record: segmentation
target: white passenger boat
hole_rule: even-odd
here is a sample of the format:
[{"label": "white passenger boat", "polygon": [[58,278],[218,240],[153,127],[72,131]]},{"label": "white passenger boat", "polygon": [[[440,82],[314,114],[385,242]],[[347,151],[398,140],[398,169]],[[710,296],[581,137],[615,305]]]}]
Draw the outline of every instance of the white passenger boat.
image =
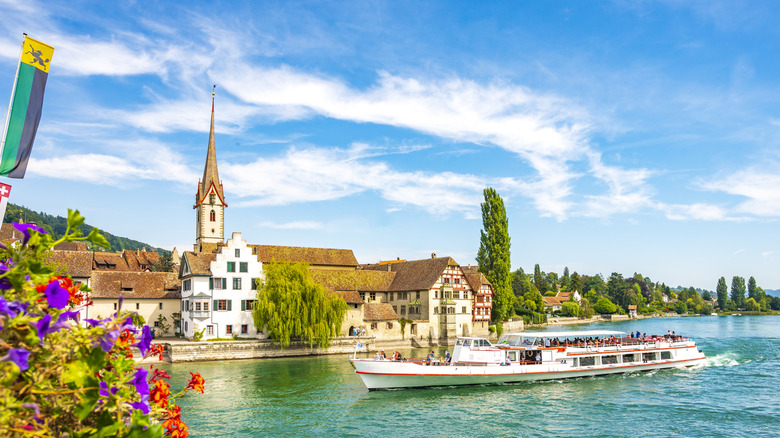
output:
[{"label": "white passenger boat", "polygon": [[483,338],[471,337],[458,338],[450,361],[444,358],[395,360],[351,357],[350,361],[369,390],[399,388],[508,383],[582,377],[671,368],[690,367],[703,363],[706,359],[693,340],[680,336],[649,336],[631,337],[620,331],[592,330],[559,332],[531,332],[504,334],[495,345]]}]

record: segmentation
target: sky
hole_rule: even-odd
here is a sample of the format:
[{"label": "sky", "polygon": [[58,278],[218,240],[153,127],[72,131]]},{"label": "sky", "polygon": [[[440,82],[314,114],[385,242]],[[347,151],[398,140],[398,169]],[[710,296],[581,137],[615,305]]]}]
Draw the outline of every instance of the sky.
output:
[{"label": "sky", "polygon": [[71,207],[106,231],[168,249],[191,250],[195,240],[195,196],[207,151],[212,85],[216,85],[216,150],[226,198],[225,238],[238,231],[248,243],[352,249],[360,263],[449,255],[462,265],[474,264],[482,225],[480,205],[485,187],[494,187],[505,201],[510,226],[512,268],[532,272],[536,263],[546,272],[634,276],[638,272],[654,281],[714,290],[719,277],[753,276],[763,289],[780,289],[780,49],[780,3],[768,1],[499,1],[493,2],[341,1],[337,2],[247,1],[130,2],[0,0],[0,102],[9,101],[24,34],[55,47],[49,73],[42,117],[25,179],[3,179],[13,186],[10,202],[63,217]]}]

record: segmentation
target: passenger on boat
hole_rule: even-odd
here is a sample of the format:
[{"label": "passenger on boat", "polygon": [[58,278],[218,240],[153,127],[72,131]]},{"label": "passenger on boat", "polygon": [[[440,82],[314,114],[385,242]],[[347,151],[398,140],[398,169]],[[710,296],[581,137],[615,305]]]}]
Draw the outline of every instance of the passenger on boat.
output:
[{"label": "passenger on boat", "polygon": [[426,358],[426,365],[431,365],[432,362],[434,357],[434,353],[435,352],[431,351]]},{"label": "passenger on boat", "polygon": [[380,354],[378,351],[375,355],[374,360],[380,360],[381,358]]},{"label": "passenger on boat", "polygon": [[540,353],[537,353],[535,359],[537,364],[541,364],[541,357]]},{"label": "passenger on boat", "polygon": [[445,352],[444,361],[447,365],[448,364],[451,362],[451,356],[448,350],[447,352]]},{"label": "passenger on boat", "polygon": [[383,349],[380,354],[380,358],[381,360],[385,360],[386,359],[386,355]]}]

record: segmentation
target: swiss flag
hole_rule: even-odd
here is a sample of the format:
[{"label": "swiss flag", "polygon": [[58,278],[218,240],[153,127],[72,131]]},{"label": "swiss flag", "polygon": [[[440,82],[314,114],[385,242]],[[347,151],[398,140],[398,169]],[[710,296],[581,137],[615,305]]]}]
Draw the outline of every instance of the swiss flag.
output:
[{"label": "swiss flag", "polygon": [[0,183],[0,223],[5,215],[6,210],[11,189],[11,185]]}]

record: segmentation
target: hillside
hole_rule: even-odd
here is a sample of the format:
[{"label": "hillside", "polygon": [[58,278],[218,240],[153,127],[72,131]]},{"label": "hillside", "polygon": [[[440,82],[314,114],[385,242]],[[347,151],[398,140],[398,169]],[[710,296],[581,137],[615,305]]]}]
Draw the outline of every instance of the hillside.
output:
[{"label": "hillside", "polygon": [[[59,238],[64,234],[67,225],[66,218],[61,216],[54,216],[46,213],[33,211],[25,207],[9,203],[5,215],[3,219],[3,223],[9,223],[22,221],[26,223],[34,223],[44,229],[54,237]],[[111,249],[106,249],[87,243],[89,249],[99,251],[120,251],[124,249],[131,250],[137,250],[145,248],[149,251],[157,252],[161,254],[169,253],[169,251],[135,240],[124,237],[117,236],[105,231],[101,227],[97,227],[111,245]],[[92,229],[94,225],[84,224],[80,227],[82,232],[86,237]]]}]

